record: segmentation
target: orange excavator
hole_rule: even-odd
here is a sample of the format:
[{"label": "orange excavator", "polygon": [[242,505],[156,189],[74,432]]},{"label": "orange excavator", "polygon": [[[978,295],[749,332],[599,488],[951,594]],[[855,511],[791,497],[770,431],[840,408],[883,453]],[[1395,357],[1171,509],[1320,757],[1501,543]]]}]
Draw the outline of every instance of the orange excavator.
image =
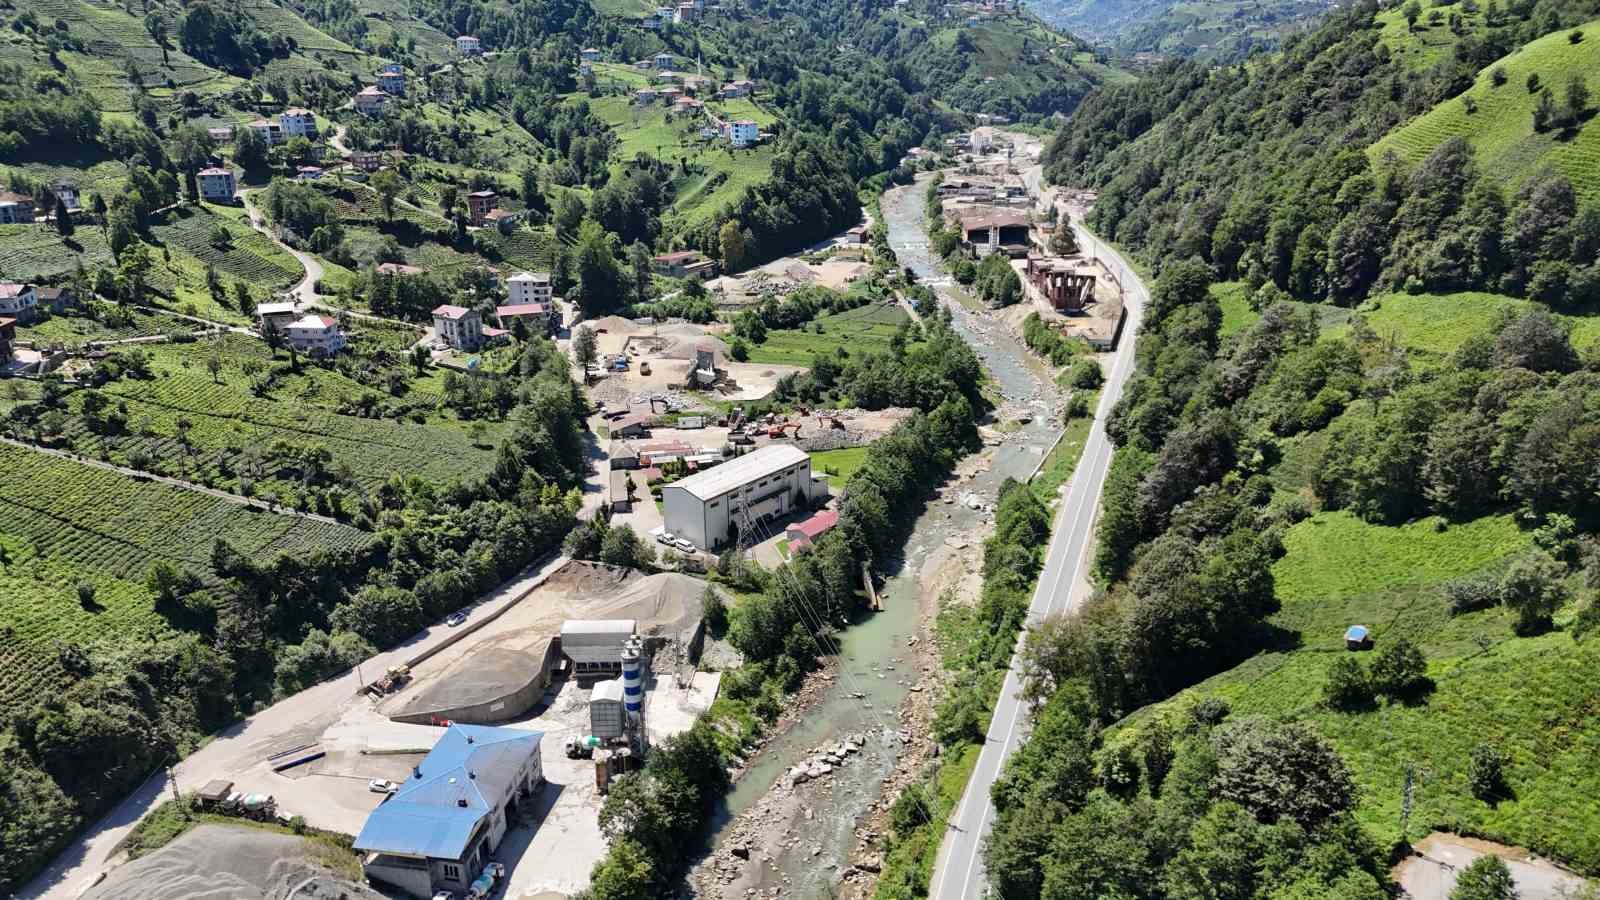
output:
[{"label": "orange excavator", "polygon": [[781,438],[785,437],[790,429],[793,429],[793,438],[797,440],[803,426],[801,423],[795,423],[785,422],[773,425],[768,428],[767,432],[768,438]]}]

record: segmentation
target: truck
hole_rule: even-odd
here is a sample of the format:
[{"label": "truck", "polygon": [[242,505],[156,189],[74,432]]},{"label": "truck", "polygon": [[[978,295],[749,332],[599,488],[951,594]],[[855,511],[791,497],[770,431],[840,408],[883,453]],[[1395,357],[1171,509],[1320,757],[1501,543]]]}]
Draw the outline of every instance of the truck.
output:
[{"label": "truck", "polygon": [[391,666],[387,669],[384,676],[368,687],[368,693],[376,697],[381,697],[386,694],[398,690],[410,679],[411,673],[409,666],[402,664]]}]

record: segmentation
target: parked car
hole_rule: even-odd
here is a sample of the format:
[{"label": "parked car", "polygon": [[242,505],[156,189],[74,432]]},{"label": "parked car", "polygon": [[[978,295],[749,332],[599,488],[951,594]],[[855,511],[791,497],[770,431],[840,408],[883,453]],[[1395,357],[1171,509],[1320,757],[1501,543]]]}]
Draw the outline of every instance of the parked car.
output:
[{"label": "parked car", "polygon": [[369,781],[369,791],[379,793],[388,794],[393,793],[398,790],[398,785],[394,782],[384,779],[373,779]]},{"label": "parked car", "polygon": [[677,537],[669,531],[664,531],[655,537],[658,543],[670,546],[674,545]]},{"label": "parked car", "polygon": [[433,896],[432,900],[457,900],[453,891],[438,891]]},{"label": "parked car", "polygon": [[686,539],[679,538],[672,542],[676,548],[683,552],[691,554],[697,552],[696,546],[691,542]]},{"label": "parked car", "polygon": [[454,627],[458,626],[466,620],[467,616],[464,611],[456,611],[444,619],[447,626]]}]

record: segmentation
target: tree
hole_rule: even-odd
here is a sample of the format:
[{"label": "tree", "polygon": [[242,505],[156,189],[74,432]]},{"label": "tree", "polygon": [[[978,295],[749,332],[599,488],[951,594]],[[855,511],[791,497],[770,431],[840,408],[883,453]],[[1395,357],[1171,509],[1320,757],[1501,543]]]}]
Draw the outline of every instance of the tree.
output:
[{"label": "tree", "polygon": [[1502,795],[1504,791],[1503,759],[1498,749],[1488,743],[1480,743],[1472,748],[1468,768],[1468,785],[1474,797],[1486,802],[1491,802]]},{"label": "tree", "polygon": [[1542,132],[1548,130],[1556,119],[1556,106],[1551,92],[1546,88],[1538,92],[1535,107],[1533,111],[1533,126],[1535,131]]},{"label": "tree", "polygon": [[743,264],[747,251],[744,233],[738,220],[731,219],[723,223],[719,231],[719,244],[724,270],[731,271],[739,269]]},{"label": "tree", "polygon": [[55,199],[54,214],[57,231],[62,237],[70,237],[74,231],[74,224],[70,213],[63,198],[58,194]]},{"label": "tree", "polygon": [[597,336],[591,327],[587,325],[579,325],[573,339],[573,351],[576,362],[586,370],[593,365],[597,357]]},{"label": "tree", "polygon": [[1566,88],[1563,113],[1566,123],[1570,126],[1575,126],[1581,123],[1587,113],[1590,96],[1584,77],[1580,74],[1574,73],[1571,77]]},{"label": "tree", "polygon": [[153,265],[151,255],[146,245],[139,241],[135,241],[122,251],[118,261],[117,282],[119,298],[128,304],[140,304],[144,302],[148,274]]},{"label": "tree", "polygon": [[373,174],[370,185],[377,194],[379,198],[381,209],[386,220],[392,220],[394,215],[394,202],[401,188],[401,183],[395,172],[389,169],[383,169]]},{"label": "tree", "polygon": [[1220,727],[1213,738],[1218,766],[1213,788],[1218,798],[1234,801],[1252,812],[1259,821],[1269,824],[1288,817],[1309,830],[1352,807],[1355,785],[1341,757],[1333,748],[1302,723],[1276,724],[1258,716],[1229,721]]},{"label": "tree", "polygon": [[1399,699],[1414,695],[1427,684],[1426,659],[1422,652],[1406,638],[1397,638],[1391,641],[1386,641],[1372,662],[1369,673],[1372,686],[1376,692],[1395,699]]},{"label": "tree", "polygon": [[609,529],[602,540],[600,551],[600,561],[610,565],[631,568],[645,569],[654,565],[655,553],[653,547],[642,540],[630,525],[620,525]]},{"label": "tree", "polygon": [[1409,0],[1402,9],[1402,14],[1406,21],[1409,30],[1415,30],[1415,26],[1421,15],[1422,9],[1417,0]]},{"label": "tree", "polygon": [[263,138],[253,129],[248,127],[235,128],[234,139],[234,161],[246,171],[257,172],[264,170],[268,163],[268,149]]},{"label": "tree", "polygon": [[606,233],[596,221],[586,219],[580,227],[575,257],[577,288],[570,296],[585,313],[591,315],[607,312],[614,308],[628,293],[627,283],[616,257],[616,237]]},{"label": "tree", "polygon": [[220,355],[214,353],[207,358],[206,367],[215,384],[221,382],[219,376],[223,366]]},{"label": "tree", "polygon": [[1518,900],[1519,894],[1506,864],[1501,858],[1492,854],[1485,854],[1472,862],[1458,877],[1456,883],[1449,896],[1451,900]]},{"label": "tree", "polygon": [[628,246],[627,257],[631,278],[635,303],[642,304],[649,300],[652,281],[652,258],[649,250],[641,241],[636,241]]},{"label": "tree", "polygon": [[1501,602],[1517,615],[1516,630],[1520,635],[1534,634],[1549,627],[1554,612],[1566,602],[1568,595],[1564,581],[1566,574],[1565,566],[1542,551],[1535,551],[1516,560],[1502,578],[1500,588]]},{"label": "tree", "polygon": [[1323,689],[1324,701],[1332,708],[1349,711],[1363,708],[1372,702],[1373,687],[1359,661],[1347,654],[1336,659],[1330,668]]},{"label": "tree", "polygon": [[720,638],[726,633],[728,625],[728,608],[720,592],[708,584],[702,596],[702,611],[707,630],[714,638]]},{"label": "tree", "polygon": [[652,874],[655,867],[637,842],[625,839],[615,844],[593,871],[591,887],[588,892],[594,900],[650,900],[657,895]]}]

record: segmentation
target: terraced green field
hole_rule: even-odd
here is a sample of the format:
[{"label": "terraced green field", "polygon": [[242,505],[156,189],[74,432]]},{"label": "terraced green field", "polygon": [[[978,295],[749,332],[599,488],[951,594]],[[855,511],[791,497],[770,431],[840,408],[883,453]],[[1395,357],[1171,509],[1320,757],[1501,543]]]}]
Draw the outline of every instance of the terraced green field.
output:
[{"label": "terraced green field", "polygon": [[[78,415],[73,417],[66,433],[75,452],[125,465],[141,452],[151,458],[157,471],[237,492],[242,478],[252,479],[257,490],[298,491],[300,474],[272,460],[271,449],[275,442],[327,448],[332,457],[331,469],[345,469],[363,487],[374,487],[396,472],[442,483],[488,470],[495,454],[475,444],[464,424],[435,409],[441,388],[438,376],[417,381],[405,398],[423,418],[422,423],[341,413],[362,398],[393,399],[378,388],[367,386],[339,372],[308,365],[299,373],[282,373],[263,397],[252,390],[271,368],[283,366],[287,358],[272,359],[262,342],[232,333],[219,340],[148,347],[154,379],[113,381],[102,390],[127,408],[128,433],[108,437],[92,432]],[[397,358],[413,336],[385,329],[375,340],[386,341]],[[215,380],[205,364],[214,354],[223,365]],[[180,438],[179,420],[188,421],[187,448]],[[491,422],[486,441],[493,441],[501,426]],[[81,395],[73,399],[72,410],[81,410]]]},{"label": "terraced green field", "polygon": [[0,225],[0,271],[5,278],[24,281],[55,281],[71,274],[80,260],[88,270],[112,262],[112,255],[99,228],[85,227],[77,228],[71,237],[64,239],[51,228],[38,224],[27,225]]},{"label": "terraced green field", "polygon": [[[253,229],[213,213],[209,208],[181,206],[165,214],[163,221],[152,226],[151,232],[157,240],[193,257],[201,264],[215,267],[220,274],[245,281],[265,291],[286,288],[300,280],[304,271],[295,259]],[[212,230],[220,225],[231,234],[231,244],[219,249],[211,243]]]},{"label": "terraced green field", "polygon": [[[265,561],[283,553],[362,546],[372,539],[369,534],[350,527],[257,511],[203,494],[119,474],[7,444],[0,444],[0,543],[9,559],[0,569],[0,641],[0,705],[50,689],[64,678],[57,642],[108,648],[167,630],[142,579],[152,562],[165,559],[202,575],[209,574],[209,555],[215,539],[225,538],[247,557]],[[77,585],[84,581],[96,587],[92,606],[80,602]]]},{"label": "terraced green field", "polygon": [[841,347],[854,355],[872,354],[887,349],[900,324],[908,317],[898,305],[890,303],[864,306],[838,313],[818,317],[801,329],[785,329],[768,331],[765,342],[749,347],[749,361],[755,363],[809,366],[814,353],[833,354]]},{"label": "terraced green field", "polygon": [[[1600,117],[1591,116],[1574,135],[1552,129],[1541,134],[1533,129],[1533,113],[1538,97],[1525,88],[1528,75],[1536,73],[1560,106],[1571,74],[1587,76],[1591,92],[1600,90],[1600,20],[1582,26],[1583,38],[1577,45],[1569,42],[1569,29],[1541,37],[1479,72],[1473,85],[1463,96],[1444,102],[1392,132],[1370,148],[1368,154],[1376,162],[1392,151],[1407,162],[1417,163],[1450,138],[1463,137],[1472,145],[1483,170],[1513,189],[1538,170],[1549,167],[1567,176],[1584,200],[1600,199]],[[1505,84],[1496,86],[1491,73],[1501,67],[1508,77]],[[1468,102],[1476,104],[1476,112],[1468,110]]]},{"label": "terraced green field", "polygon": [[[1464,33],[1480,32],[1484,26],[1483,4],[1479,4],[1477,11],[1468,12],[1459,1],[1439,5],[1423,4],[1422,15],[1415,28],[1409,28],[1402,13],[1404,5],[1395,5],[1378,13],[1375,20],[1381,25],[1380,40],[1411,69],[1425,69],[1450,57],[1457,39],[1450,31],[1448,23],[1452,14],[1460,15]],[[1430,17],[1435,10],[1439,12],[1440,24],[1430,24]]]},{"label": "terraced green field", "polygon": [[55,315],[40,318],[25,326],[18,326],[18,339],[38,341],[59,341],[71,344],[92,341],[118,340],[192,331],[197,327],[192,323],[164,313],[150,313],[139,310],[130,310],[124,315],[119,309],[113,317],[96,318],[85,314]]},{"label": "terraced green field", "polygon": [[[1539,304],[1502,295],[1477,292],[1463,292],[1443,295],[1387,294],[1370,300],[1359,310],[1376,333],[1382,338],[1393,338],[1436,362],[1448,355],[1467,338],[1489,327],[1504,310],[1520,314],[1543,306]],[[1570,338],[1574,346],[1581,349],[1600,339],[1600,316],[1558,316],[1571,327]]]}]

